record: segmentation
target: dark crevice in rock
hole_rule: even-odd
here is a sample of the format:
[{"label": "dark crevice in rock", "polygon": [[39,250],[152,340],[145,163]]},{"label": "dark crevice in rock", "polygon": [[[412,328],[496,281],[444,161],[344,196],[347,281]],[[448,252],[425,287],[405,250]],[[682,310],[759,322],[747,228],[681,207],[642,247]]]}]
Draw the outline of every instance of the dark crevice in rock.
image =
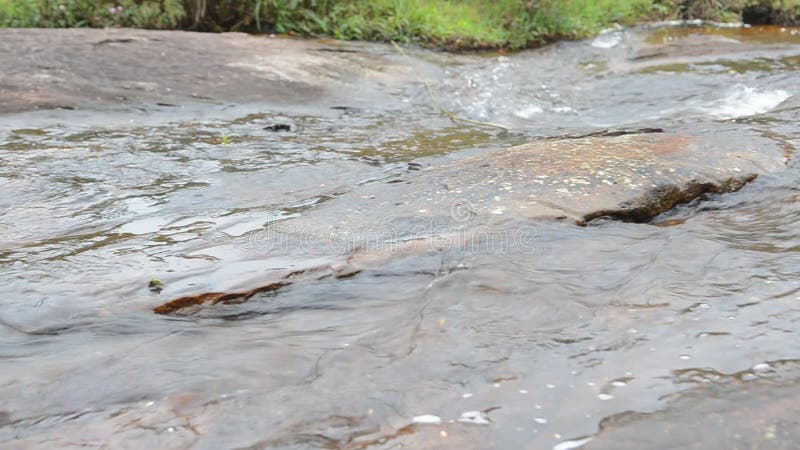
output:
[{"label": "dark crevice in rock", "polygon": [[361,273],[361,269],[351,264],[346,264],[336,267],[330,266],[325,266],[294,271],[277,281],[262,285],[248,291],[230,292],[213,292],[181,297],[158,306],[153,309],[156,314],[167,315],[190,315],[197,312],[200,307],[221,304],[230,305],[244,303],[258,294],[275,294],[281,289],[302,280],[321,280],[332,276],[336,279],[346,279],[351,278]]},{"label": "dark crevice in rock", "polygon": [[292,283],[285,281],[281,281],[258,287],[245,292],[223,293],[205,293],[197,295],[181,297],[154,308],[154,312],[158,314],[174,314],[191,307],[195,307],[207,304],[213,305],[218,303],[231,304],[242,303],[257,294],[262,293],[275,291]]},{"label": "dark crevice in rock", "polygon": [[739,178],[729,178],[716,183],[712,182],[702,182],[692,181],[682,187],[674,185],[664,186],[651,190],[635,201],[621,205],[619,209],[609,210],[602,210],[585,215],[577,224],[584,226],[594,220],[603,218],[625,222],[646,223],[658,215],[668,211],[678,205],[689,203],[707,194],[719,194],[735,192],[739,190],[748,183],[756,179],[757,174],[750,174]]},{"label": "dark crevice in rock", "polygon": [[581,134],[570,134],[548,137],[544,138],[549,140],[568,139],[579,139],[593,137],[615,137],[627,135],[638,134],[661,133],[665,131],[661,128],[651,128],[647,127],[643,128],[628,130],[614,130],[608,129]]}]

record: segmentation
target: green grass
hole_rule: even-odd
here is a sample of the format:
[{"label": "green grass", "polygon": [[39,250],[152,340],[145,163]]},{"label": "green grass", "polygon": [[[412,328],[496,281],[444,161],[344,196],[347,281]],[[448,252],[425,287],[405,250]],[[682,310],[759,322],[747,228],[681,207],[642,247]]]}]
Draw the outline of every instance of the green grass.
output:
[{"label": "green grass", "polygon": [[160,29],[172,29],[182,27],[186,18],[186,11],[184,7],[184,0],[119,0],[112,2],[100,0],[0,0],[0,27],[39,27],[54,28],[77,27],[108,27],[123,26]]},{"label": "green grass", "polygon": [[629,23],[648,17],[652,10],[652,0],[461,0],[368,0],[330,1],[264,0],[260,11],[266,14],[259,23],[279,33],[294,33],[304,35],[327,35],[342,39],[411,41],[437,47],[469,49],[506,47],[519,48],[537,45],[557,39],[587,36],[617,22]]},{"label": "green grass", "polygon": [[4,0],[0,0],[0,27],[111,27],[120,26],[162,29],[193,29],[205,31],[225,31],[272,32],[302,35],[332,36],[340,39],[393,40],[454,49],[507,48],[515,49],[539,45],[555,40],[586,37],[616,23],[626,24],[653,19],[682,18],[704,18],[716,20],[736,20],[746,5],[757,2],[774,5],[787,23],[800,17],[800,0],[185,0]]}]

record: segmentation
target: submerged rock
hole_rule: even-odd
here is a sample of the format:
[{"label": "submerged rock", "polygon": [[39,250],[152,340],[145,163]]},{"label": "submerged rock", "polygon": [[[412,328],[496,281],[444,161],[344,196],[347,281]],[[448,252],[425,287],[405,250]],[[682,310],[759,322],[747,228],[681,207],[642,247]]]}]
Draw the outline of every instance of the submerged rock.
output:
[{"label": "submerged rock", "polygon": [[309,215],[279,224],[308,232],[314,229],[329,230],[338,225],[353,230],[400,224],[412,220],[436,219],[458,223],[479,222],[506,215],[528,218],[546,218],[568,220],[581,224],[602,217],[635,222],[643,222],[680,204],[692,201],[707,193],[723,193],[736,191],[761,174],[783,167],[782,151],[773,144],[729,131],[719,131],[712,136],[706,134],[648,133],[545,139],[469,158],[449,164],[403,175],[406,183],[372,184],[327,203]]},{"label": "submerged rock", "polygon": [[[721,130],[712,135],[705,133],[663,133],[656,129],[634,134],[602,133],[573,138],[567,137],[544,139],[442,165],[406,172],[400,178],[365,185],[347,194],[329,201],[301,216],[273,224],[261,243],[265,249],[280,249],[275,255],[265,252],[264,259],[289,253],[311,261],[315,257],[319,262],[300,272],[277,274],[268,280],[255,280],[246,288],[238,288],[232,293],[215,292],[184,296],[156,308],[156,312],[164,314],[183,313],[203,304],[244,302],[257,293],[277,290],[288,284],[330,276],[345,278],[356,275],[362,270],[408,254],[440,250],[444,247],[466,247],[492,234],[492,224],[508,219],[563,220],[582,225],[599,218],[643,223],[677,205],[709,195],[737,191],[760,175],[783,168],[783,151],[767,141],[744,136],[737,132]],[[514,236],[510,244],[516,245],[530,236]]]},{"label": "submerged rock", "polygon": [[600,431],[585,448],[596,449],[671,448],[759,448],[782,449],[796,448],[795,444],[800,437],[800,430],[795,417],[799,400],[797,379],[788,379],[785,385],[777,385],[760,382],[751,385],[735,382],[721,386],[703,386],[671,398],[663,410],[652,413],[625,412],[603,419],[600,424]]}]

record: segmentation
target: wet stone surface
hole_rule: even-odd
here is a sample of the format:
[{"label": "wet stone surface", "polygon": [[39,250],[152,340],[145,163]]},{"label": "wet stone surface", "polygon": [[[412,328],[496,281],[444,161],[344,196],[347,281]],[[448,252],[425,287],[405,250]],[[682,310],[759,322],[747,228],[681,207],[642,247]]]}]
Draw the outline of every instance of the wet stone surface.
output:
[{"label": "wet stone surface", "polygon": [[[397,216],[438,217],[459,213],[464,218],[509,214],[531,218],[560,218],[582,223],[605,216],[631,221],[646,221],[681,203],[688,203],[706,192],[719,193],[735,191],[761,174],[767,174],[784,168],[784,152],[769,141],[755,139],[720,129],[711,136],[692,136],[668,133],[631,134],[615,137],[592,137],[569,139],[546,139],[462,160],[454,164],[431,168],[419,176],[413,173],[389,180],[396,185],[390,188],[372,185],[325,205],[320,214],[329,208],[343,210],[329,213],[331,218],[338,217],[342,225],[358,227],[361,220],[368,226],[374,210],[392,210]],[[680,195],[698,185],[706,185],[705,189]],[[337,225],[333,220],[325,220],[328,224]],[[361,203],[354,198],[369,199]],[[314,220],[312,215],[302,220]]]},{"label": "wet stone surface", "polygon": [[[797,162],[800,81],[791,71],[800,49],[794,30],[619,29],[585,42],[568,42],[512,55],[449,55],[409,48],[410,63],[386,45],[118,30],[0,30],[6,57],[0,64],[0,350],[0,446],[12,448],[534,448],[794,448],[797,439],[800,300],[800,167]],[[506,124],[511,132],[453,122],[433,108],[419,76],[425,76],[440,104],[467,118]],[[567,139],[562,136],[656,127],[665,132]],[[638,217],[618,213],[641,202],[650,205]],[[173,301],[205,293],[219,295],[166,308]],[[636,59],[655,48],[668,54]]]},{"label": "wet stone surface", "polygon": [[0,50],[6,56],[0,64],[3,75],[0,93],[3,97],[0,113],[16,112],[34,109],[100,109],[150,105],[155,104],[164,108],[179,108],[189,103],[260,102],[299,104],[316,102],[323,98],[351,99],[355,96],[379,98],[393,85],[409,79],[408,69],[399,63],[400,58],[386,48],[368,44],[349,44],[347,53],[336,52],[342,46],[335,42],[259,37],[238,33],[213,34],[209,33],[151,31],[124,29],[91,30],[85,29],[31,30],[27,29],[0,30]]}]

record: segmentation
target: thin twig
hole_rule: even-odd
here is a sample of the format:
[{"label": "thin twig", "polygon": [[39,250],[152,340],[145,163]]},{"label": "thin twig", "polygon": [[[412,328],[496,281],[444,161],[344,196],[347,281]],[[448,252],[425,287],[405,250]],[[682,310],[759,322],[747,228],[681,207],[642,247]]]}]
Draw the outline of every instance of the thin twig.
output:
[{"label": "thin twig", "polygon": [[[431,104],[442,113],[450,118],[451,120],[469,123],[481,126],[486,126],[501,129],[508,132],[511,128],[504,125],[475,120],[460,116],[446,109],[440,105],[433,94],[429,81],[420,75],[418,75],[419,80],[423,83],[430,98]],[[394,41],[390,41],[393,45],[406,59],[411,66],[413,66],[413,62],[406,52]]]}]

